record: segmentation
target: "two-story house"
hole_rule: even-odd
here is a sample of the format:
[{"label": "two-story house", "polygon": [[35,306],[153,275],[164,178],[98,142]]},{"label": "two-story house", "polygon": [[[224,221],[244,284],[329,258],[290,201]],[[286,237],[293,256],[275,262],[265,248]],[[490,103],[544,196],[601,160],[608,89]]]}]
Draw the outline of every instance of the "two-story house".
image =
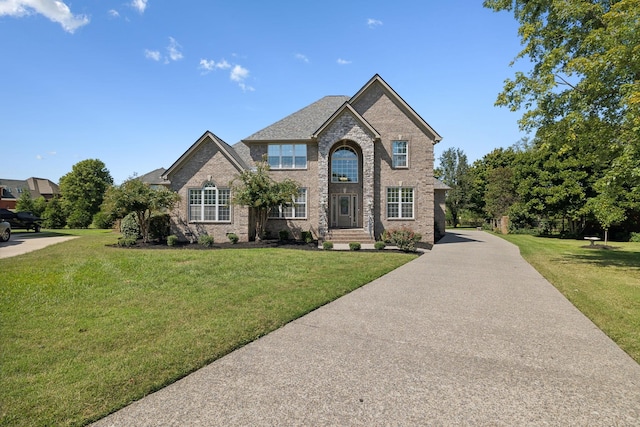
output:
[{"label": "two-story house", "polygon": [[169,188],[180,193],[182,201],[172,215],[172,232],[182,239],[193,240],[205,232],[219,241],[226,241],[226,234],[235,233],[243,242],[254,238],[253,218],[250,209],[232,204],[231,181],[240,173],[266,158],[270,166],[270,174],[276,181],[288,177],[301,184],[300,192],[294,203],[271,212],[267,228],[275,237],[280,230],[287,230],[297,237],[301,231],[311,231],[318,240],[345,240],[353,241],[379,238],[384,229],[407,227],[421,234],[423,242],[434,243],[435,233],[444,233],[444,187],[434,179],[434,144],[441,140],[441,136],[406,103],[379,75],[375,75],[353,96],[327,96],[231,146],[207,130],[162,176]]}]

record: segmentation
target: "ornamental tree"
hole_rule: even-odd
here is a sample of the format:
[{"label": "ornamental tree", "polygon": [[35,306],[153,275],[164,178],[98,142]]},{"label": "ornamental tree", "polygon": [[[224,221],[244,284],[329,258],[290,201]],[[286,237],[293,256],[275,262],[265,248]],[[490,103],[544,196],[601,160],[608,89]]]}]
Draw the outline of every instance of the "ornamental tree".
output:
[{"label": "ornamental tree", "polygon": [[299,191],[300,185],[296,182],[288,178],[278,182],[272,179],[269,175],[269,166],[267,162],[263,161],[257,163],[256,169],[244,171],[232,181],[233,195],[232,203],[247,207],[255,212],[255,227],[256,239],[260,240],[264,238],[268,215],[270,210],[281,205],[292,205]]},{"label": "ornamental tree", "polygon": [[143,182],[136,178],[130,178],[119,186],[113,186],[108,189],[105,196],[105,200],[103,204],[103,210],[110,213],[116,218],[121,219],[133,212],[144,242],[148,242],[151,218],[152,214],[160,211],[173,209],[180,198],[178,194],[165,188],[156,189]]}]

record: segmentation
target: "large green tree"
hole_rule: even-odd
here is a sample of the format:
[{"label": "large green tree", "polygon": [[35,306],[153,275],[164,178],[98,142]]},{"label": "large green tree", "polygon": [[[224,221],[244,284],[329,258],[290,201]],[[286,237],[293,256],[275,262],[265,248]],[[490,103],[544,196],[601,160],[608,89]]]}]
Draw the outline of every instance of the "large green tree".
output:
[{"label": "large green tree", "polygon": [[108,212],[116,218],[121,219],[131,213],[135,214],[134,215],[144,242],[149,242],[149,233],[152,214],[156,212],[161,212],[172,209],[180,199],[178,194],[165,188],[156,189],[136,178],[131,178],[117,186],[112,186],[106,192],[103,204],[103,211]]},{"label": "large green tree", "polygon": [[[496,11],[510,11],[520,24],[519,33],[524,48],[515,59],[527,59],[533,65],[528,72],[516,72],[514,78],[506,80],[504,90],[498,97],[497,104],[515,111],[525,109],[519,124],[526,130],[535,130],[537,143],[561,155],[568,150],[578,152],[595,143],[600,150],[593,162],[586,162],[585,171],[603,160],[608,166],[596,174],[596,180],[603,181],[598,187],[610,187],[608,193],[585,194],[579,197],[584,206],[590,198],[602,197],[602,207],[615,200],[629,212],[640,208],[640,0],[485,0],[484,5]],[[576,181],[576,188],[582,180],[573,176],[567,182]],[[611,198],[611,191],[616,191],[616,198]]]},{"label": "large green tree", "polygon": [[248,207],[254,211],[255,215],[255,227],[256,239],[260,240],[264,237],[268,215],[270,210],[281,205],[290,205],[294,203],[295,198],[299,192],[300,185],[296,182],[290,179],[285,179],[279,182],[272,179],[269,174],[269,167],[268,163],[263,161],[258,163],[255,170],[250,170],[244,171],[233,181],[233,202],[239,205]]},{"label": "large green tree", "polygon": [[443,152],[439,159],[438,178],[452,189],[447,191],[445,202],[447,210],[450,214],[452,218],[453,226],[456,227],[459,223],[459,217],[462,210],[468,207],[470,199],[470,194],[471,185],[469,171],[469,166],[466,155],[460,148],[449,148]]},{"label": "large green tree", "polygon": [[113,178],[103,162],[97,159],[88,159],[79,162],[73,166],[72,171],[63,176],[60,180],[60,192],[64,209],[67,216],[67,224],[73,228],[86,228],[91,224],[93,216],[98,212],[103,201],[106,190],[113,184]]}]

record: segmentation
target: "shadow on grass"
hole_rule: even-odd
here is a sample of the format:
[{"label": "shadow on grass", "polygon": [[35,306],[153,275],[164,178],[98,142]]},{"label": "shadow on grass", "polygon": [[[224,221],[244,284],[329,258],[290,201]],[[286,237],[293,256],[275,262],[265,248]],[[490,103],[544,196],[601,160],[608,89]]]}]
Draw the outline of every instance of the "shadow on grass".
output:
[{"label": "shadow on grass", "polygon": [[563,257],[578,262],[586,263],[603,267],[611,266],[634,269],[640,269],[640,252],[634,251],[623,251],[607,249],[601,249],[597,250],[591,250],[587,253],[575,254],[568,254]]},{"label": "shadow on grass", "polygon": [[75,234],[56,231],[43,231],[39,232],[29,231],[16,231],[12,230],[12,238],[29,239],[42,238],[51,237],[55,237],[72,236]]}]

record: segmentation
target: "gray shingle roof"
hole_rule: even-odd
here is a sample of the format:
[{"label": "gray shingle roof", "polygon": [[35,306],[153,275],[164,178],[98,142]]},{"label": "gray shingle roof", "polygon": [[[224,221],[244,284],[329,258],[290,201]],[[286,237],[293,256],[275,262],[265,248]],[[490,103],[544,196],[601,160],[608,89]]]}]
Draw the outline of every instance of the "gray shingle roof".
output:
[{"label": "gray shingle roof", "polygon": [[244,141],[299,140],[305,140],[310,139],[313,133],[341,106],[351,98],[347,96],[326,96],[306,107],[263,129],[244,139]]}]

